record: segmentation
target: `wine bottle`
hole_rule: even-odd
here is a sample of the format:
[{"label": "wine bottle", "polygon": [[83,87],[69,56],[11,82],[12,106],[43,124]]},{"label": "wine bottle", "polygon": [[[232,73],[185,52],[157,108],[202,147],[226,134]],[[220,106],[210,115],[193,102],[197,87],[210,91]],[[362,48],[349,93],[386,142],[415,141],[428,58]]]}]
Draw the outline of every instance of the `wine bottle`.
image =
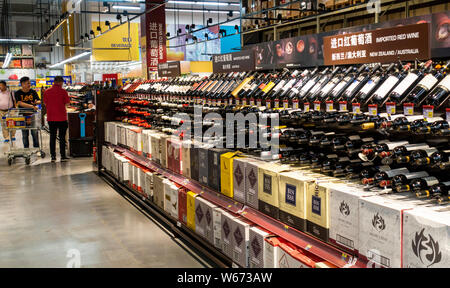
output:
[{"label": "wine bottle", "polygon": [[334,78],[341,68],[339,67],[335,67],[335,69],[330,73],[323,75],[310,91],[309,91],[305,97],[306,100],[311,102],[317,99],[318,92],[319,93],[324,87],[324,86],[328,84],[330,80]]},{"label": "wine bottle", "polygon": [[329,95],[332,91],[354,68],[355,67],[351,66],[346,69],[346,70],[336,74],[331,80],[318,91],[314,99],[309,99],[312,101],[317,99],[318,100],[322,102],[328,99]]},{"label": "wine bottle", "polygon": [[305,85],[314,77],[315,77],[319,69],[317,68],[311,72],[308,71],[310,70],[306,70],[301,76],[299,80],[293,87],[289,92],[287,97],[290,99],[296,98],[299,93],[300,93],[300,89],[302,89],[304,85]]},{"label": "wine bottle", "polygon": [[[352,85],[356,85],[352,88],[355,89],[357,85],[358,87],[357,78],[365,69],[366,71],[366,65],[362,65],[357,71],[353,72],[350,73],[345,76],[339,84],[334,87],[328,96],[327,100],[329,99],[335,102],[339,101],[344,92]],[[351,94],[351,91],[347,92]],[[365,77],[363,76],[361,75],[361,77]]]},{"label": "wine bottle", "polygon": [[442,151],[437,151],[432,154],[429,156],[425,157],[421,157],[417,156],[413,164],[417,166],[425,166],[425,165],[433,167],[439,167],[442,163],[446,163],[450,161],[450,150],[444,150]]},{"label": "wine bottle", "polygon": [[375,183],[375,175],[387,171],[391,171],[390,167],[386,165],[380,166],[374,166],[370,166],[365,168],[360,172],[360,177],[362,184],[367,185],[371,185]]},{"label": "wine bottle", "polygon": [[318,84],[320,80],[326,78],[326,76],[329,70],[329,67],[327,67],[321,72],[313,77],[305,84],[302,87],[297,95],[298,97],[298,99],[303,100],[307,94],[308,92],[309,94],[310,90]]},{"label": "wine bottle", "polygon": [[443,77],[444,76],[441,70],[433,70],[422,79],[412,91],[408,94],[403,102],[407,102],[417,104],[415,105],[420,105],[428,94]]},{"label": "wine bottle", "polygon": [[428,147],[430,148],[418,149],[411,152],[410,156],[400,156],[396,158],[396,162],[399,164],[414,163],[417,159],[424,158],[431,156],[434,153],[438,151],[435,147]]},{"label": "wine bottle", "polygon": [[410,184],[405,187],[405,190],[410,191],[415,194],[417,193],[421,193],[425,191],[430,189],[431,187],[432,186],[439,183],[439,181],[436,177],[432,176],[428,176],[430,177],[425,177],[412,180]]},{"label": "wine bottle", "polygon": [[388,188],[390,187],[392,182],[391,181],[394,176],[409,173],[408,169],[404,167],[400,168],[379,172],[374,176],[374,184],[382,188]]},{"label": "wine bottle", "polygon": [[409,191],[411,182],[416,179],[424,178],[425,177],[429,177],[429,176],[428,172],[424,171],[420,171],[418,172],[413,172],[404,174],[400,174],[393,177],[392,180],[391,186],[392,186],[394,191],[399,193],[401,192],[405,192]]},{"label": "wine bottle", "polygon": [[343,100],[349,102],[353,101],[353,100],[356,95],[365,85],[369,80],[373,74],[377,73],[381,66],[382,65],[378,64],[370,70],[367,66],[363,71],[350,85],[345,91],[342,96],[341,99],[335,101]]},{"label": "wine bottle", "polygon": [[450,199],[449,195],[450,187],[450,181],[446,181],[448,182],[442,182],[431,186],[429,190],[424,190],[416,193],[416,196],[420,198],[433,198],[437,199],[439,203],[441,203],[448,202]]},{"label": "wine bottle", "polygon": [[428,105],[432,105],[436,108],[440,107],[443,104],[450,94],[450,75],[447,75],[437,86],[436,88],[432,90],[428,96],[426,97],[425,101]]},{"label": "wine bottle", "polygon": [[391,74],[390,75],[377,90],[376,90],[371,98],[372,102],[381,106],[387,102],[389,93],[394,89],[401,80],[405,77],[406,73],[410,67],[410,66],[409,62],[408,64],[404,66],[402,71],[395,72]]},{"label": "wine bottle", "polygon": [[372,74],[370,78],[356,95],[351,101],[355,101],[361,103],[365,103],[369,101],[374,90],[386,79],[386,75],[394,68],[395,68],[395,63],[391,63],[384,72],[382,71],[377,72],[373,74]]}]

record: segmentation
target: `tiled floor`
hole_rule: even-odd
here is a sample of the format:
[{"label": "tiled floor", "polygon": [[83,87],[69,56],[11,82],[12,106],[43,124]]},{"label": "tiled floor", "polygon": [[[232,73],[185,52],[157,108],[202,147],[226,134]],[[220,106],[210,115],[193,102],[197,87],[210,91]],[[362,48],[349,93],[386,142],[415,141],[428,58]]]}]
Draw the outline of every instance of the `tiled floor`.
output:
[{"label": "tiled floor", "polygon": [[[0,139],[0,231],[0,267],[65,267],[79,263],[81,267],[203,267],[204,263],[192,254],[188,247],[173,238],[123,198],[93,172],[92,159],[73,159],[67,163],[50,163],[49,156],[45,159],[33,159],[31,166],[26,166],[23,159],[18,159],[12,166],[8,166],[4,154],[9,147]],[[48,137],[44,137],[44,147],[48,147]],[[17,144],[21,144],[21,136],[19,132]]]}]

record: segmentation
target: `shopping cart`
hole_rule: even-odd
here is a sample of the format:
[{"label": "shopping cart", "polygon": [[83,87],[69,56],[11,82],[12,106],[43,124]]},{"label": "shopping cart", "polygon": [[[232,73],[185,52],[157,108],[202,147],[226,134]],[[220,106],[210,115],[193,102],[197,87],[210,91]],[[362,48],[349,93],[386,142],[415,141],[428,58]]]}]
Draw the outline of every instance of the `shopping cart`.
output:
[{"label": "shopping cart", "polygon": [[36,130],[38,134],[39,142],[39,148],[16,148],[13,141],[10,141],[9,151],[5,153],[7,156],[8,165],[12,165],[15,158],[25,158],[25,162],[28,166],[31,162],[31,156],[40,152],[40,156],[44,159],[46,155],[42,148],[42,135],[41,131],[42,127],[41,115],[41,110],[33,111],[35,110],[24,108],[15,108],[8,110],[8,112],[3,118],[6,124],[6,128],[9,132],[11,138],[11,132],[14,130]]}]

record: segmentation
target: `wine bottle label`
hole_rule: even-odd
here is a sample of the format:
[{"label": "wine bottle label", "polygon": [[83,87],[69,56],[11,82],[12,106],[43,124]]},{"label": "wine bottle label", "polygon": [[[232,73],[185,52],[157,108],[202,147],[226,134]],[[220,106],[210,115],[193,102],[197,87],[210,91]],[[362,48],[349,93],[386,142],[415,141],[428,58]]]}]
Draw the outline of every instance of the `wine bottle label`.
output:
[{"label": "wine bottle label", "polygon": [[297,79],[293,79],[289,81],[282,89],[283,92],[291,88],[295,82],[296,80]]},{"label": "wine bottle label", "polygon": [[418,79],[418,75],[414,73],[409,73],[404,79],[392,92],[400,95],[403,95],[408,88]]},{"label": "wine bottle label", "polygon": [[331,81],[325,85],[321,90],[322,91],[324,95],[328,94],[330,90],[334,87],[335,83],[332,81]]},{"label": "wine bottle label", "polygon": [[436,178],[432,176],[430,177],[424,177],[423,179],[428,187],[432,187],[431,186],[439,183],[439,180]]},{"label": "wine bottle label", "polygon": [[434,75],[430,74],[428,74],[420,81],[418,85],[422,87],[423,88],[428,91],[431,90],[438,81]]},{"label": "wine bottle label", "polygon": [[391,178],[397,175],[409,173],[409,170],[406,168],[397,168],[399,169],[388,170],[384,171],[388,177],[389,178]]},{"label": "wine bottle label", "polygon": [[238,105],[240,105],[240,99],[238,98],[235,99],[235,104]]},{"label": "wine bottle label", "polygon": [[345,79],[339,83],[333,90],[332,92],[334,96],[336,94],[340,91],[341,91],[348,82],[348,80],[346,81]]},{"label": "wine bottle label", "polygon": [[439,84],[440,87],[445,89],[446,91],[450,91],[450,75],[447,75]]},{"label": "wine bottle label", "polygon": [[392,75],[388,77],[388,78],[374,94],[375,94],[375,98],[380,99],[384,99],[385,97],[394,86],[399,80],[400,79],[395,76]]},{"label": "wine bottle label", "polygon": [[424,149],[427,154],[427,156],[430,156],[434,153],[439,151],[435,148],[433,147],[425,149]]},{"label": "wine bottle label", "polygon": [[404,146],[408,144],[408,142],[406,141],[400,141],[396,142],[391,142],[385,143],[387,146],[389,151],[393,150],[395,148],[400,146]]},{"label": "wine bottle label", "polygon": [[364,86],[361,90],[360,92],[365,95],[370,93],[376,85],[379,82],[377,81],[375,82],[374,80],[370,79]]},{"label": "wine bottle label", "polygon": [[311,88],[315,83],[315,80],[313,79],[309,81],[307,82],[309,83],[305,84],[305,86],[301,88],[301,92],[302,94],[306,94]]},{"label": "wine bottle label", "polygon": [[291,90],[294,94],[298,94],[299,92],[300,91],[296,88],[292,88]]}]

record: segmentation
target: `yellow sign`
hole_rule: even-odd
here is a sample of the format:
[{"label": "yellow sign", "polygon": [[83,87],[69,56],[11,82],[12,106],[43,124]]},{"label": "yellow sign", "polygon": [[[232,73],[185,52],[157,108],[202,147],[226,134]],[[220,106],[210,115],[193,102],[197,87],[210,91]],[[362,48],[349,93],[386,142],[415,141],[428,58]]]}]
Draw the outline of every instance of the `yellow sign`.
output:
[{"label": "yellow sign", "polygon": [[[130,23],[130,31],[128,31],[128,24],[124,24],[103,35],[99,36],[93,40],[93,54],[95,61],[140,61],[139,48],[139,23]],[[99,26],[99,22],[92,22],[92,30],[97,32],[97,26]],[[100,25],[102,31],[105,31],[109,29],[102,21]],[[119,24],[118,22],[111,22],[111,28]]]}]

